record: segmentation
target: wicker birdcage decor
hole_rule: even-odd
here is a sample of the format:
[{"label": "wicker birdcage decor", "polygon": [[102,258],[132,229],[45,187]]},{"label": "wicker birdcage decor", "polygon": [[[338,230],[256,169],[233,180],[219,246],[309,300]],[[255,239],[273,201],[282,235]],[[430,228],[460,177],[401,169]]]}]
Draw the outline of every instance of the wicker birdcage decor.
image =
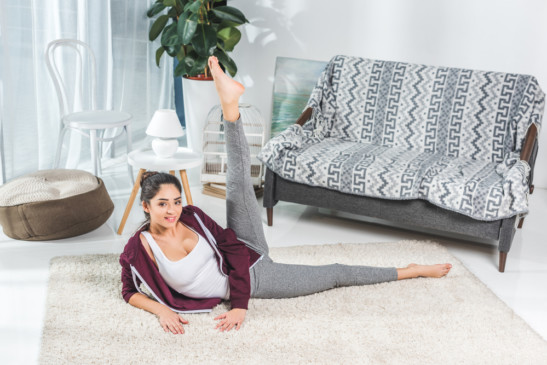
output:
[{"label": "wicker birdcage decor", "polygon": [[[225,187],[227,166],[227,157],[224,130],[224,126],[221,118],[222,112],[220,104],[212,108],[207,117],[203,135],[203,161],[201,175],[201,181],[204,186],[204,192],[206,192],[206,187],[221,190]],[[256,190],[261,188],[263,183],[263,165],[256,157],[265,143],[265,135],[264,120],[259,110],[251,104],[239,104],[240,117],[250,150],[251,160],[251,178]]]}]

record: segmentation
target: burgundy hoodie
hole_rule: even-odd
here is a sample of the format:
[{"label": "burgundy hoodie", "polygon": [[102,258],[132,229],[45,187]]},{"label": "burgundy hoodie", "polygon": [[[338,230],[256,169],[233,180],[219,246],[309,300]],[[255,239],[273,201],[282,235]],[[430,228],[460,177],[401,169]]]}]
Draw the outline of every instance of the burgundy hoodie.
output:
[{"label": "burgundy hoodie", "polygon": [[[195,206],[187,205],[183,209],[179,220],[188,227],[203,236],[213,249],[221,272],[228,277],[230,292],[231,307],[247,309],[250,296],[250,279],[249,270],[262,256],[237,239],[235,232],[230,228],[224,229],[200,209]],[[160,274],[158,269],[148,254],[140,239],[140,229],[129,240],[124,249],[119,261],[122,267],[122,296],[127,303],[135,293],[142,292],[139,285],[143,284],[156,300],[177,312],[207,312],[223,300],[219,298],[209,298],[201,299],[191,298],[177,292],[169,287]]]}]

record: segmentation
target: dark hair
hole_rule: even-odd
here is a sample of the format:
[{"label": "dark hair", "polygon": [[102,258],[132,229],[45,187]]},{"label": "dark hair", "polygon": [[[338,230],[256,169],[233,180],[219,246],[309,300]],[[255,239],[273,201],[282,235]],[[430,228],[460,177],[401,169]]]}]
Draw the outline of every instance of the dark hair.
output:
[{"label": "dark hair", "polygon": [[[170,184],[175,186],[178,190],[178,191],[182,193],[182,189],[180,181],[173,175],[154,171],[147,171],[142,174],[140,182],[141,189],[141,193],[140,198],[142,204],[143,201],[150,205],[151,198],[152,200],[155,197],[161,188],[162,185],[166,185]],[[144,212],[146,220],[140,227],[148,231],[150,223],[150,216],[148,212]]]}]

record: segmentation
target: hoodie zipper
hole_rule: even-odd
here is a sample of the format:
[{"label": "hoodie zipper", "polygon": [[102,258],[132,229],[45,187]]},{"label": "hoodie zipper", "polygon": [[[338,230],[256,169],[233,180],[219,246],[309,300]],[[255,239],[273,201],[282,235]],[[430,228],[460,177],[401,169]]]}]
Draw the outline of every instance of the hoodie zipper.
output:
[{"label": "hoodie zipper", "polygon": [[[229,277],[228,276],[223,270],[223,260],[222,256],[218,250],[217,247],[217,243],[211,233],[208,229],[204,224],[198,215],[194,211],[194,215],[208,239],[210,246],[213,248],[217,255],[220,261],[219,264],[220,271],[225,277]],[[193,230],[190,226],[189,228]]]}]

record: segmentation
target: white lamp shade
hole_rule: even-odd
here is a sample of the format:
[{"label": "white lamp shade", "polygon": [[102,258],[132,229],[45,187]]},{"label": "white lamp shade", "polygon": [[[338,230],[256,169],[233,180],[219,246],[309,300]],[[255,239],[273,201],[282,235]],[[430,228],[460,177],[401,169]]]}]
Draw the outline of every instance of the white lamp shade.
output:
[{"label": "white lamp shade", "polygon": [[160,109],[155,112],[150,122],[146,131],[146,134],[154,137],[165,138],[176,138],[184,136],[184,132],[181,125],[175,110],[167,109]]}]

